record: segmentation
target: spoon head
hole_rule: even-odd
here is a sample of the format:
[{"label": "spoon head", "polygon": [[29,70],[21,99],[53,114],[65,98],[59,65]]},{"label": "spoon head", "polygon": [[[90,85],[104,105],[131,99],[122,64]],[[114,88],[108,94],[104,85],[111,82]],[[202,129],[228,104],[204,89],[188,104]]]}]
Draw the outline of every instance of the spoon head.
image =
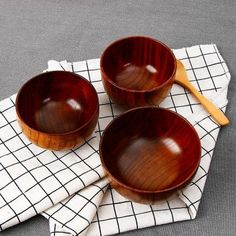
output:
[{"label": "spoon head", "polygon": [[183,64],[180,60],[176,60],[177,62],[177,67],[175,79],[175,82],[185,87],[187,86],[185,85],[190,83],[189,82],[186,72],[185,68]]}]

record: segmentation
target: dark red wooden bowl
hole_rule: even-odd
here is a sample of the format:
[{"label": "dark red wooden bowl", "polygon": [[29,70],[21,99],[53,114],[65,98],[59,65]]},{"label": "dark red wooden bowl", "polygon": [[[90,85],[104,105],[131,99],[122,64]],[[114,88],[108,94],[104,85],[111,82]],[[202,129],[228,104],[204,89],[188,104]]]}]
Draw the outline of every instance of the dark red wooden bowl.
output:
[{"label": "dark red wooden bowl", "polygon": [[169,110],[155,107],[142,107],[129,110],[121,115],[108,125],[103,134],[100,144],[100,155],[103,167],[113,187],[121,194],[131,200],[142,203],[147,203],[152,204],[161,199],[167,198],[179,189],[186,185],[193,177],[199,165],[201,153],[201,147],[198,135],[190,123],[181,116]]},{"label": "dark red wooden bowl", "polygon": [[114,42],[106,48],[102,55],[100,64],[103,82],[105,90],[113,101],[127,108],[150,105],[158,105],[168,94],[174,81],[176,70],[176,59],[170,48],[161,42],[148,37],[138,36],[134,36],[132,37],[124,38]]},{"label": "dark red wooden bowl", "polygon": [[69,149],[79,145],[83,142],[85,138],[91,135],[97,123],[99,110],[98,96],[94,88],[87,80],[80,76],[70,72],[60,71],[54,71],[41,74],[31,79],[22,86],[18,93],[16,100],[16,111],[18,116],[18,120],[24,134],[28,137],[30,141],[41,147],[54,150]]}]

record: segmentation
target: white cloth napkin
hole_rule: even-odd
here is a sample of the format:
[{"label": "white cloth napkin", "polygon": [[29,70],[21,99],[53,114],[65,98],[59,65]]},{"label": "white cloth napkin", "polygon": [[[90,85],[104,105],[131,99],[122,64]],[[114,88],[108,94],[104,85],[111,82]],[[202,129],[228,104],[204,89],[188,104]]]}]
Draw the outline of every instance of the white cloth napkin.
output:
[{"label": "white cloth napkin", "polygon": [[[18,223],[41,212],[49,221],[51,235],[108,235],[151,226],[191,219],[195,218],[203,191],[215,145],[220,128],[213,119],[192,96],[189,92],[177,85],[173,86],[170,94],[160,106],[173,110],[184,116],[193,124],[201,139],[202,155],[200,166],[192,182],[172,198],[167,201],[162,201],[155,205],[144,205],[131,202],[120,195],[108,185],[106,179],[102,179],[103,175],[98,154],[98,145],[101,133],[112,119],[124,111],[110,100],[103,89],[99,67],[99,59],[71,63],[65,62],[49,61],[47,70],[63,70],[72,71],[81,75],[88,79],[96,89],[99,97],[100,109],[99,121],[94,135],[79,148],[66,152],[54,152],[42,150],[30,143],[21,133],[15,120],[14,103],[14,97],[8,98],[0,103],[0,179],[4,180],[0,184],[0,226],[1,230]],[[175,56],[184,63],[190,80],[200,92],[211,100],[218,106],[224,110],[227,104],[227,92],[230,76],[227,66],[214,44],[209,44],[174,50]]]},{"label": "white cloth napkin", "polygon": [[0,231],[11,226],[19,223],[47,209],[70,196],[76,192],[90,185],[103,177],[104,173],[101,165],[98,151],[99,149],[99,140],[94,132],[80,147],[67,151],[53,151],[45,150],[31,143],[23,134],[16,120],[15,103],[16,94],[0,102]]}]

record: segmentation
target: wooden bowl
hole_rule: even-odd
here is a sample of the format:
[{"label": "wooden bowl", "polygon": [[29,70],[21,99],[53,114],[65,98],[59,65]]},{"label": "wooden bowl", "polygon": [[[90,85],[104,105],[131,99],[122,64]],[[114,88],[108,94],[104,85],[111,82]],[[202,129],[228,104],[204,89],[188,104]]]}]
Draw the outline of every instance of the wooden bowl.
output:
[{"label": "wooden bowl", "polygon": [[98,97],[94,88],[87,80],[80,76],[70,72],[60,71],[54,71],[41,74],[31,79],[22,86],[18,93],[16,100],[16,111],[18,116],[18,120],[23,132],[29,139],[33,143],[43,148],[55,150],[68,149],[75,147],[81,144],[86,137],[90,136],[94,129],[98,120],[99,108]]},{"label": "wooden bowl", "polygon": [[135,202],[152,204],[161,199],[167,198],[179,189],[186,185],[193,177],[199,165],[201,154],[201,147],[198,135],[195,130],[189,122],[179,115],[169,110],[155,107],[140,107],[125,112],[108,125],[103,134],[100,144],[100,156],[105,172],[113,187],[122,195]]},{"label": "wooden bowl", "polygon": [[158,105],[168,94],[174,81],[176,70],[176,59],[170,48],[161,42],[148,37],[138,36],[134,36],[132,37],[124,38],[114,42],[106,48],[101,57],[100,67],[101,67],[102,78],[105,90],[112,100],[126,108],[130,108],[149,105]]}]

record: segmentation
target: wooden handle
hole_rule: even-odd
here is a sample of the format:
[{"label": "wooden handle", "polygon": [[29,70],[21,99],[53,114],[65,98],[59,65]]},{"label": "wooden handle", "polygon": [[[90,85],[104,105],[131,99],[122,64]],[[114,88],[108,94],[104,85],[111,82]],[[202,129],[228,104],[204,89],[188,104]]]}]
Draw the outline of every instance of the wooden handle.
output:
[{"label": "wooden handle", "polygon": [[228,119],[220,109],[218,108],[210,101],[202,95],[194,88],[190,82],[187,83],[185,83],[184,86],[188,88],[195,96],[200,102],[203,106],[212,116],[220,125],[224,126],[230,123]]}]

